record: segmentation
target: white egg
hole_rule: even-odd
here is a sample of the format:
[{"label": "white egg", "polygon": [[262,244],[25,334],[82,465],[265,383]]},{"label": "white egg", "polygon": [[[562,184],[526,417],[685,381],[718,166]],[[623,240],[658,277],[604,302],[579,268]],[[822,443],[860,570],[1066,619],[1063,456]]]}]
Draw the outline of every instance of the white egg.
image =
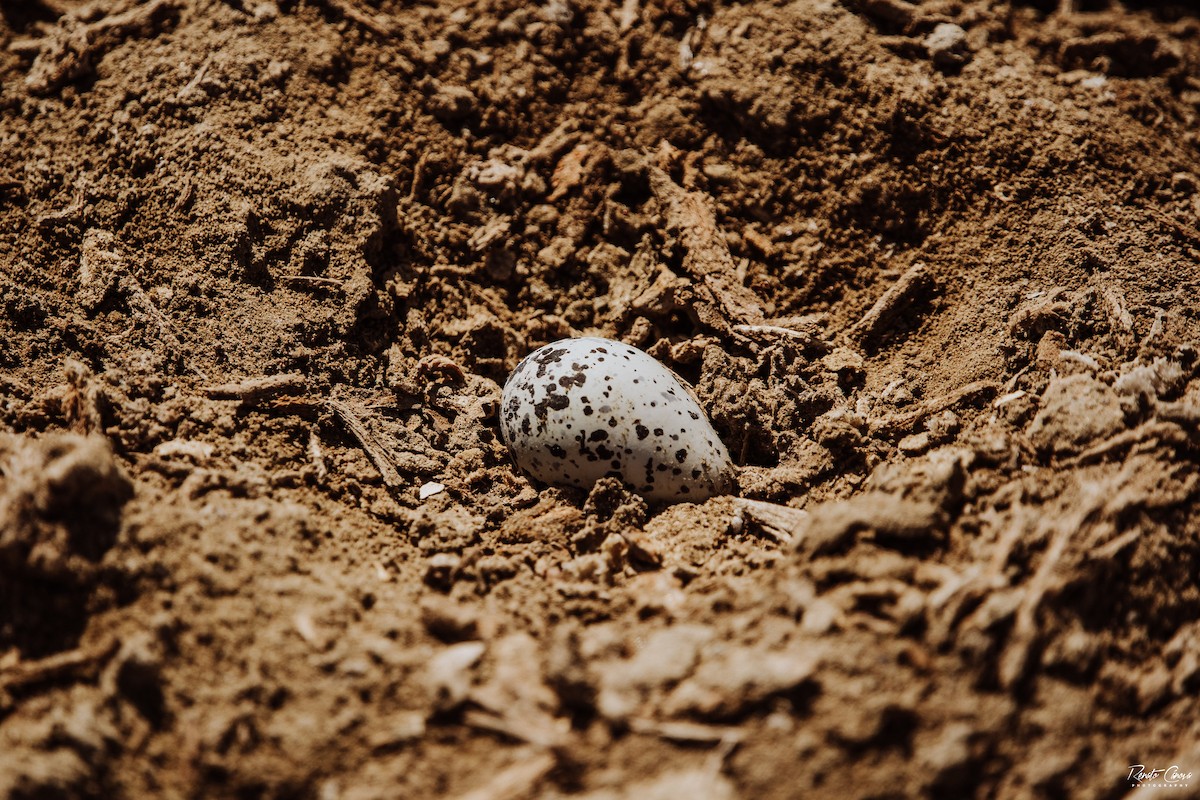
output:
[{"label": "white egg", "polygon": [[518,466],[535,479],[555,485],[589,488],[602,477],[617,477],[648,500],[697,501],[733,490],[734,468],[728,453],[690,389],[665,366],[641,350],[622,343],[600,338],[565,339],[542,347],[525,358],[509,376],[502,394],[500,421],[502,435]]}]

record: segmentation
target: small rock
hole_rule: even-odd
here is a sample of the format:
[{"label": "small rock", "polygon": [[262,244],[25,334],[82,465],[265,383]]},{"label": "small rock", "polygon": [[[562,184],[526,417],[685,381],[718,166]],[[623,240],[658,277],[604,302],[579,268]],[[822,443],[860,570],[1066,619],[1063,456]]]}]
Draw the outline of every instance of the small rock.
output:
[{"label": "small rock", "polygon": [[424,500],[432,496],[439,494],[445,490],[445,485],[437,482],[427,482],[419,488],[419,499]]},{"label": "small rock", "polygon": [[1040,451],[1063,454],[1076,452],[1096,440],[1113,435],[1125,426],[1119,399],[1113,390],[1088,375],[1072,375],[1052,380],[1043,394],[1040,410],[1031,424],[1028,433],[1031,441]]},{"label": "small rock", "polygon": [[256,22],[264,22],[271,21],[277,18],[279,13],[279,8],[274,2],[260,2],[255,4],[252,8],[251,14]]},{"label": "small rock", "polygon": [[405,743],[421,738],[425,734],[426,722],[423,714],[411,711],[405,711],[387,719],[380,725],[381,729],[370,737],[369,743],[372,748],[378,750],[388,750],[397,748]]},{"label": "small rock", "polygon": [[967,43],[967,35],[965,30],[958,25],[951,23],[942,23],[937,25],[929,35],[924,39],[923,44],[935,65],[943,69],[951,69],[960,67],[968,61],[971,56]]},{"label": "small rock", "polygon": [[461,561],[459,556],[448,553],[436,553],[427,562],[424,580],[426,584],[444,591],[448,590],[453,583]]},{"label": "small rock", "polygon": [[1197,190],[1198,185],[1196,176],[1187,172],[1177,172],[1172,175],[1171,184],[1173,191],[1179,194],[1186,195],[1194,194]]},{"label": "small rock", "polygon": [[469,90],[463,87],[451,85],[439,87],[429,101],[429,110],[436,118],[444,123],[451,123],[460,121],[475,113],[478,101],[474,94]]},{"label": "small rock", "polygon": [[475,609],[458,603],[444,596],[436,595],[423,598],[421,602],[421,619],[427,630],[433,635],[446,642],[458,642],[476,637],[478,632],[478,615]]},{"label": "small rock", "polygon": [[782,650],[770,650],[760,647],[740,647],[721,645],[710,648],[693,676],[682,682],[666,700],[664,710],[669,714],[695,714],[702,717],[725,717],[736,714],[777,694],[789,691],[811,680],[818,663],[817,652],[797,646]]},{"label": "small rock", "polygon": [[907,455],[918,455],[928,450],[931,445],[931,435],[927,432],[918,433],[906,436],[899,441],[897,446],[900,451]]},{"label": "small rock", "polygon": [[925,426],[933,442],[939,444],[949,441],[961,430],[961,419],[953,410],[946,410],[927,419]]},{"label": "small rock", "polygon": [[1175,361],[1159,358],[1151,364],[1145,364],[1135,367],[1119,377],[1113,384],[1113,389],[1118,395],[1132,397],[1144,406],[1152,406],[1162,397],[1177,391],[1186,381],[1188,377],[1181,364]]},{"label": "small rock", "polygon": [[425,672],[425,683],[433,697],[434,705],[438,710],[445,711],[455,708],[465,700],[471,688],[474,667],[483,656],[487,646],[482,642],[474,641],[449,646],[428,661]]},{"label": "small rock", "polygon": [[822,366],[829,370],[838,374],[845,379],[859,379],[864,373],[864,361],[862,356],[849,348],[837,347],[821,359]]},{"label": "small rock", "polygon": [[949,786],[959,786],[964,780],[969,771],[973,756],[970,745],[974,731],[967,723],[957,722],[945,726],[921,751],[921,765],[928,777],[932,786],[944,787]]}]

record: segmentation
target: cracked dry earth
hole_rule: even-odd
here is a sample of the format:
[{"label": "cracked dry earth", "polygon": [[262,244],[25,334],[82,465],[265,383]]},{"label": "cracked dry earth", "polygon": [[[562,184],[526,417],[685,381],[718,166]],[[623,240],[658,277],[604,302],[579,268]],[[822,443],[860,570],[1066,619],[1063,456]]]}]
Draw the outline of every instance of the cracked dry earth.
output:
[{"label": "cracked dry earth", "polygon": [[[1190,4],[976,0],[544,0],[147,0],[0,0],[0,796],[7,798],[614,798],[1093,798],[1195,796],[1186,779],[1139,788],[1130,766],[1200,773],[1200,515],[1197,504],[1200,446],[1200,21]],[[506,375],[530,350],[559,338],[591,334],[640,345],[689,382],[739,467],[737,491],[696,504],[649,505],[611,478],[587,492],[535,485],[515,471],[498,433],[497,400]]]}]

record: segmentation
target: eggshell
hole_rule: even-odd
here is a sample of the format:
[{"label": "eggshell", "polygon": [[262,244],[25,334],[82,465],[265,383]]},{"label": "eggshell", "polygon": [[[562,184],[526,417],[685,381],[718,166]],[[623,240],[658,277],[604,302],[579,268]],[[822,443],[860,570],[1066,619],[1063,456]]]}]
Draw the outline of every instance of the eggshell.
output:
[{"label": "eggshell", "polygon": [[728,453],[690,389],[676,375],[647,353],[623,343],[596,337],[560,340],[536,350],[521,362],[506,381],[501,401],[501,433],[518,466],[532,477],[549,484],[589,488],[602,477],[617,477],[650,501],[697,501],[733,490],[734,468]]}]

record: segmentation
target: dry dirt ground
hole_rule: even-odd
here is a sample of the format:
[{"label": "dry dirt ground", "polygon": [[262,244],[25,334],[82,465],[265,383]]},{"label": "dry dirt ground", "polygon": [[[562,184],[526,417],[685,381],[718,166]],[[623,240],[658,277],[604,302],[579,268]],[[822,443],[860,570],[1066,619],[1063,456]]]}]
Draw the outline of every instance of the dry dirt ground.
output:
[{"label": "dry dirt ground", "polygon": [[[1200,17],[1156,3],[855,0],[444,0],[0,0],[0,796],[8,798],[623,798],[1162,797],[1200,793],[1200,320]],[[506,374],[534,346],[572,335],[605,335],[645,347],[690,381],[741,469],[737,495],[658,509],[610,481],[583,495],[532,484],[514,472],[497,431],[496,402]],[[1134,788],[1136,764],[1196,775],[1188,786]]]}]

